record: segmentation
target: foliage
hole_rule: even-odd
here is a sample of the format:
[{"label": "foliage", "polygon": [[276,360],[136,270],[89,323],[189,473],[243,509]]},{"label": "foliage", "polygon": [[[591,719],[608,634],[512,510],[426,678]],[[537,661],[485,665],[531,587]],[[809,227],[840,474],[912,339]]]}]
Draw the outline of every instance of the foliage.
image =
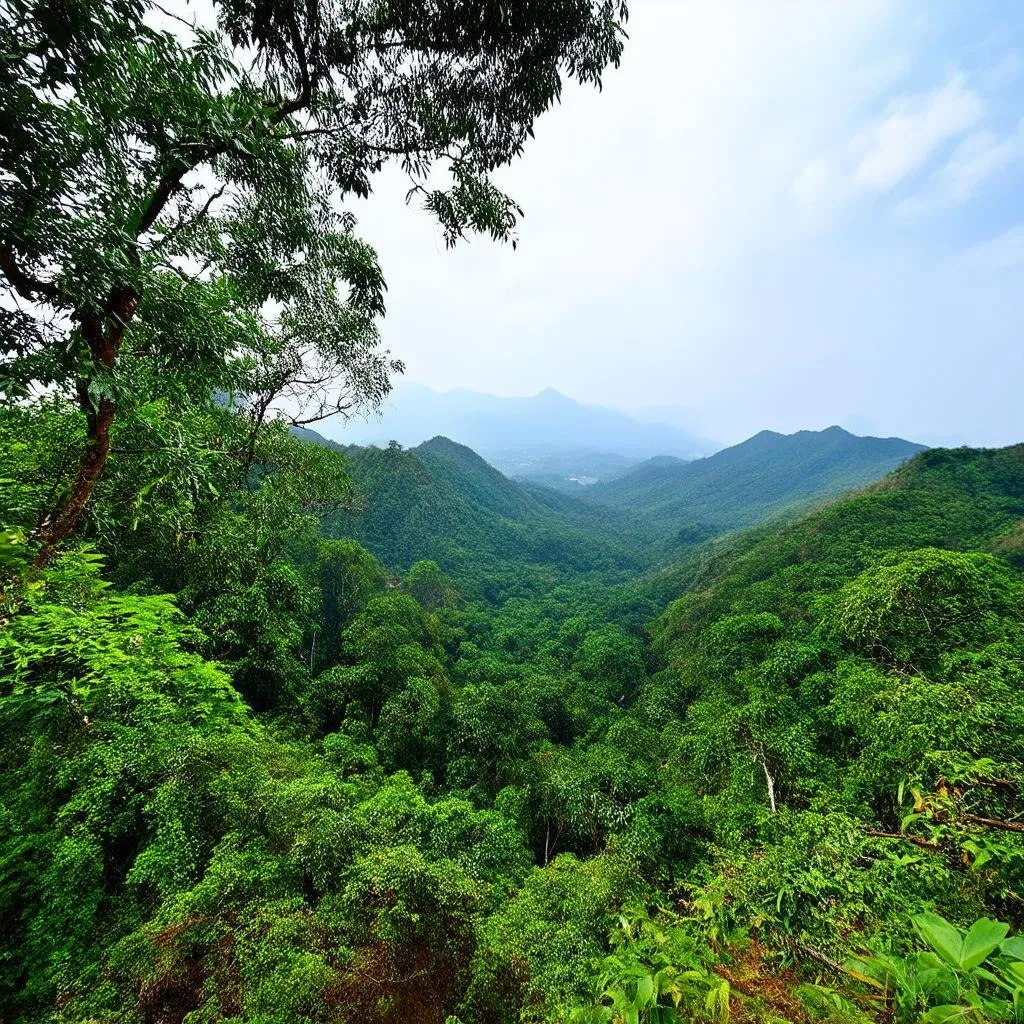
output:
[{"label": "foliage", "polygon": [[660,455],[583,492],[588,500],[635,512],[640,527],[648,530],[655,525],[676,547],[697,544],[727,529],[752,526],[784,511],[791,512],[872,482],[913,456],[921,447],[899,439],[858,438],[835,426],[821,432],[803,431],[788,436],[766,431],[710,457],[688,462]]},{"label": "foliage", "polygon": [[493,171],[521,155],[536,119],[559,98],[565,78],[595,84],[622,53],[624,2],[566,0],[514,9],[492,2],[476,15],[451,0],[420,7],[398,0],[370,5],[354,0],[330,4],[217,0],[204,24],[141,0],[110,0],[52,8],[27,0],[6,0],[0,9],[2,83],[0,276],[6,300],[0,308],[0,390],[9,400],[54,393],[77,406],[85,429],[74,460],[35,530],[43,563],[76,526],[105,472],[116,423],[152,427],[167,442],[182,426],[179,410],[212,405],[219,393],[248,414],[255,433],[271,410],[298,424],[379,405],[402,364],[380,349],[377,322],[384,311],[385,280],[373,249],[355,235],[355,219],[343,204],[367,195],[386,162],[397,162],[450,244],[471,231],[512,240],[519,209],[493,182]]},{"label": "foliage", "polygon": [[583,1023],[609,1021],[619,1024],[675,1022],[684,1013],[687,1018],[729,1024],[731,988],[728,980],[708,970],[700,960],[693,937],[683,926],[664,913],[654,918],[643,908],[620,914],[609,941],[613,951],[605,960],[598,984],[598,1006],[573,1013],[571,1020]]},{"label": "foliage", "polygon": [[[629,570],[601,546],[616,521],[544,504],[481,469],[473,453],[433,441],[426,452],[342,452],[268,425],[257,432],[248,470],[230,453],[252,437],[231,407],[198,408],[177,454],[127,457],[139,429],[126,419],[75,545],[33,567],[32,520],[47,498],[38,480],[78,442],[82,414],[56,399],[3,412],[0,429],[11,444],[3,491],[3,620],[0,629],[0,912],[4,916],[0,1002],[12,1022],[133,1022],[472,1021],[480,1024],[746,1020],[1016,1020],[1020,1015],[1020,894],[1024,889],[1024,581],[1002,542],[1024,515],[1023,451],[928,453],[876,487],[784,525],[714,542],[669,572]],[[452,522],[419,520],[400,482],[420,478],[435,510],[452,496]],[[377,556],[343,532],[367,483]],[[655,619],[658,592],[691,581]],[[567,543],[548,563],[552,536]]]},{"label": "foliage", "polygon": [[1019,937],[1007,938],[1010,926],[989,918],[979,918],[966,930],[959,929],[936,913],[922,913],[912,919],[917,934],[929,948],[906,957],[882,954],[866,955],[851,961],[846,969],[855,978],[881,993],[878,997],[898,1021],[922,1020],[929,1024],[958,1020],[997,1021],[1020,1021],[1024,1015],[1024,944]]},{"label": "foliage", "polygon": [[[507,480],[471,451],[439,437],[415,449],[343,449],[293,425],[379,403],[398,365],[377,345],[384,275],[344,206],[393,158],[452,243],[468,230],[511,239],[519,210],[493,183],[570,78],[596,84],[621,53],[625,5],[615,1],[214,3],[215,24],[187,24],[138,0],[50,5],[8,0],[0,6],[2,364],[0,558],[0,1018],[13,1024],[398,1022],[498,1024],[763,1020],[882,1021],[1024,1020],[1024,883],[1024,448],[912,452],[913,446],[830,431],[784,438],[766,433],[708,461],[646,465],[580,500]],[[866,483],[899,464],[889,478],[799,518],[724,537],[728,530]]]}]

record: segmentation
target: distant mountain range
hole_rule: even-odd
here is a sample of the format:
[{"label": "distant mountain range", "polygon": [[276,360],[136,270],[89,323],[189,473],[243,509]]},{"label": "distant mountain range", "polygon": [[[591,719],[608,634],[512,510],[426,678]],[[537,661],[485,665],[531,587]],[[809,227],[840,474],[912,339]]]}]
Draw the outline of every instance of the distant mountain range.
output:
[{"label": "distant mountain range", "polygon": [[753,525],[784,509],[794,511],[880,479],[925,447],[899,438],[858,437],[835,425],[821,431],[801,431],[788,436],[767,430],[707,458],[689,462],[663,455],[646,461],[608,482],[600,483],[581,492],[586,500],[627,511],[654,526],[715,534],[721,530]]},{"label": "distant mountain range", "polygon": [[589,480],[604,479],[643,459],[663,453],[686,459],[708,455],[721,446],[668,424],[643,422],[622,412],[605,407],[580,403],[550,388],[530,397],[505,398],[463,390],[438,392],[418,384],[401,383],[389,399],[377,420],[324,424],[322,434],[344,444],[385,446],[392,439],[409,448],[439,435],[472,448],[509,475],[532,479],[580,477]]},{"label": "distant mountain range", "polygon": [[[604,483],[582,488],[575,497],[534,483],[509,479],[469,448],[439,435],[415,448],[345,446],[354,487],[363,499],[363,511],[335,513],[327,525],[330,535],[356,537],[393,568],[403,569],[423,557],[435,560],[471,589],[495,568],[515,566],[534,578],[547,567],[573,572],[644,568],[672,559],[673,553],[737,528],[754,525],[777,515],[797,514],[832,497],[876,481],[922,450],[922,446],[896,438],[859,438],[838,427],[786,435],[766,431],[710,457],[689,462],[670,456],[656,456]],[[306,440],[331,443],[306,430]]]}]

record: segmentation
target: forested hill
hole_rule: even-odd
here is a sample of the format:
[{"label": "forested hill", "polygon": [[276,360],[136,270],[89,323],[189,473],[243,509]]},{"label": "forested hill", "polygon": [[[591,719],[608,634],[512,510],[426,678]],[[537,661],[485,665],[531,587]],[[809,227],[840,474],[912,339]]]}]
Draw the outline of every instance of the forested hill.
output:
[{"label": "forested hill", "polygon": [[[847,490],[878,479],[921,448],[899,439],[857,438],[837,428],[788,436],[766,432],[708,459],[689,464],[669,457],[654,458],[613,483],[580,491],[574,496],[506,477],[469,448],[438,436],[410,450],[397,446],[344,449],[358,502],[353,510],[333,513],[326,523],[331,536],[355,536],[388,565],[403,570],[419,559],[434,559],[472,592],[495,594],[495,579],[525,583],[544,578],[547,570],[572,573],[645,569],[675,557],[680,548],[697,544],[736,527],[761,522],[782,511],[796,512]],[[308,431],[299,436],[331,445]]]},{"label": "forested hill", "polygon": [[787,436],[769,430],[705,459],[688,462],[668,457],[651,459],[616,479],[587,489],[583,493],[588,500],[631,511],[663,529],[677,528],[689,523],[705,528],[707,534],[758,523],[778,511],[798,509],[877,480],[921,450],[922,446],[897,438],[857,437],[836,426],[820,431],[803,431]]},{"label": "forested hill", "polygon": [[557,494],[541,492],[544,500],[501,474],[470,449],[438,436],[414,448],[347,448],[348,468],[359,501],[356,510],[332,513],[325,525],[330,535],[356,537],[386,564],[400,570],[421,559],[434,559],[473,593],[493,593],[517,579],[528,583],[543,567],[578,572],[639,568],[644,556],[614,513]]},{"label": "forested hill", "polygon": [[[49,407],[0,413],[0,438],[9,453],[0,550],[0,792],[0,1016],[18,1024],[190,1024],[198,1019],[260,1024],[677,1024],[941,1024],[1010,1021],[1024,994],[1024,535],[1024,446],[995,451],[926,450],[879,482],[795,520],[713,540],[656,580],[672,592],[636,629],[636,611],[651,606],[651,577],[641,572],[551,572],[532,557],[598,558],[608,544],[569,498],[520,488],[450,441],[349,453],[303,443],[271,424],[258,440],[258,472],[226,467],[205,489],[149,485],[138,460],[115,453],[89,528],[44,567],[33,567],[29,527],[46,470],[61,459],[76,412]],[[350,537],[323,537],[322,504],[343,496],[346,470],[354,479],[382,545],[413,535],[455,562],[418,562],[399,576]],[[246,422],[216,407],[193,422],[201,441],[246,437]],[[444,575],[454,564],[476,590]]]},{"label": "forested hill", "polygon": [[687,622],[687,629],[699,628],[716,614],[772,605],[790,615],[807,613],[819,597],[838,588],[870,564],[885,559],[890,553],[922,548],[990,551],[1017,568],[1024,569],[1024,444],[1003,449],[933,449],[923,451],[877,483],[790,522],[752,529],[702,547],[691,560],[676,568],[675,590],[687,592],[659,622],[656,632]]},{"label": "forested hill", "polygon": [[[928,450],[873,487],[785,526],[762,529],[715,546],[678,598],[650,628],[658,673],[645,701],[659,727],[670,782],[698,795],[718,873],[710,901],[726,927],[754,927],[761,943],[788,945],[804,968],[840,963],[850,971],[825,970],[829,992],[841,989],[857,1001],[873,988],[894,987],[896,1021],[969,1018],[966,1004],[993,995],[983,1020],[1002,1020],[1006,1007],[994,993],[1019,966],[999,945],[1009,929],[1022,926],[1024,751],[1024,444],[1003,450]],[[960,943],[964,935],[942,918],[967,926],[988,917],[974,932],[991,931],[990,944],[978,949],[977,971],[942,950],[943,938]],[[906,975],[935,969],[929,981]]]}]

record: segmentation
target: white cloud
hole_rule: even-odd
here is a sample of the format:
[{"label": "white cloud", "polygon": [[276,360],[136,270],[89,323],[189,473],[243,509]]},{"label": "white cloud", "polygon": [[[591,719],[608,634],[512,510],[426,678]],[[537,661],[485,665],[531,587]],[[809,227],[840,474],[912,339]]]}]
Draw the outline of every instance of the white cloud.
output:
[{"label": "white cloud", "polygon": [[899,204],[897,211],[904,214],[932,213],[971,200],[988,180],[1024,158],[1024,118],[1013,133],[1001,137],[989,129],[982,129],[962,140],[945,164],[934,172],[922,193]]},{"label": "white cloud", "polygon": [[827,161],[820,158],[816,158],[805,165],[795,180],[792,189],[795,196],[800,202],[812,204],[819,200],[823,195],[833,178],[832,172]]},{"label": "white cloud", "polygon": [[988,272],[1006,270],[1024,269],[1024,222],[1011,228],[994,238],[973,247],[965,252],[962,263],[971,268]]},{"label": "white cloud", "polygon": [[957,137],[974,126],[984,117],[985,109],[981,96],[968,86],[965,76],[959,73],[954,75],[941,87],[927,94],[904,96],[892,102],[884,119],[855,141],[854,147],[864,151],[854,172],[855,181],[862,187],[879,191],[888,191],[919,169],[942,143]]}]

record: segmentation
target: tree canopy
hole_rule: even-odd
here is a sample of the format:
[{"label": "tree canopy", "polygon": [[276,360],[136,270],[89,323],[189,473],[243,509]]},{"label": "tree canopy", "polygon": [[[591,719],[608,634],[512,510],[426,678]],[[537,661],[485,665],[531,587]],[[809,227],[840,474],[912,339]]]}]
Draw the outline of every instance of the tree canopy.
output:
[{"label": "tree canopy", "polygon": [[299,424],[377,404],[402,364],[379,345],[378,321],[384,310],[384,279],[373,249],[359,237],[345,201],[370,193],[374,174],[395,160],[409,178],[409,190],[437,219],[449,244],[471,231],[512,239],[519,208],[493,183],[492,172],[521,154],[537,117],[559,98],[565,79],[599,84],[603,70],[620,59],[626,7],[612,0],[555,0],[543,3],[384,2],[215,2],[215,23],[205,25],[141,0],[53,4],[5,0],[0,10],[2,125],[0,129],[0,274],[8,300],[0,306],[0,386],[8,399],[53,392],[78,405],[86,427],[80,458],[37,527],[42,559],[74,528],[106,467],[115,419],[136,417],[156,402],[167,419],[182,407],[231,394],[258,425],[272,409]]}]

